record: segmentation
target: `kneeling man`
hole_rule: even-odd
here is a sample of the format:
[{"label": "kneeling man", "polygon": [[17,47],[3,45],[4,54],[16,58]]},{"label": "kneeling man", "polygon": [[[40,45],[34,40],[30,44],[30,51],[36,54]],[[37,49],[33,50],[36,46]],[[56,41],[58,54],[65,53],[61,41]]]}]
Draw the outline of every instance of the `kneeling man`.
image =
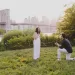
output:
[{"label": "kneeling man", "polygon": [[61,36],[62,40],[61,44],[58,44],[56,41],[55,46],[56,44],[59,48],[57,51],[57,56],[58,60],[61,60],[61,52],[65,53],[66,55],[66,60],[75,60],[75,58],[71,58],[71,55],[73,51],[72,52],[72,47],[70,41],[67,39],[65,34],[63,33]]}]

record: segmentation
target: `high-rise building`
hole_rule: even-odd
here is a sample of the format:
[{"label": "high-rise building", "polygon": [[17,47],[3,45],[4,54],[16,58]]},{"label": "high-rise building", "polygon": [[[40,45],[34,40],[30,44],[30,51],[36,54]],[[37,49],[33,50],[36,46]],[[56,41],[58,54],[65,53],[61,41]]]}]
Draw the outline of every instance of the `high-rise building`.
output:
[{"label": "high-rise building", "polygon": [[26,17],[24,20],[24,23],[29,23],[28,19]]},{"label": "high-rise building", "polygon": [[0,10],[0,28],[5,28],[3,29],[9,30],[10,28],[10,10],[8,9],[3,9],[5,10]]},{"label": "high-rise building", "polygon": [[38,18],[34,16],[34,17],[31,18],[31,23],[36,24],[38,24],[39,23]]},{"label": "high-rise building", "polygon": [[57,29],[56,22],[57,24],[57,20],[56,19],[52,19],[51,21],[50,28],[50,32],[55,33]]},{"label": "high-rise building", "polygon": [[41,22],[42,24],[46,24],[49,25],[49,20],[46,16],[42,16],[42,21]]}]

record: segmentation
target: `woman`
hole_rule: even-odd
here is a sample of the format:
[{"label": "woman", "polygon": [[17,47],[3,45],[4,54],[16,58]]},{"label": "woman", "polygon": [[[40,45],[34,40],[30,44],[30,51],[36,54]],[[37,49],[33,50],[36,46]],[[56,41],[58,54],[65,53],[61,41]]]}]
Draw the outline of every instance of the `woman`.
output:
[{"label": "woman", "polygon": [[33,36],[34,39],[33,42],[34,49],[33,54],[33,59],[35,60],[40,57],[40,29],[41,28],[37,27]]}]

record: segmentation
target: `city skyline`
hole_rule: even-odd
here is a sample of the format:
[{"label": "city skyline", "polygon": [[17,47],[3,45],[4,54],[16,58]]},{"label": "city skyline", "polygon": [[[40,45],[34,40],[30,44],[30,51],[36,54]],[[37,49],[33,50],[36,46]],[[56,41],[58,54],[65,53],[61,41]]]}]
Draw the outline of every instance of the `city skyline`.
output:
[{"label": "city skyline", "polygon": [[75,2],[74,0],[57,0],[59,1],[51,0],[0,0],[0,10],[6,9],[10,9],[10,19],[14,20],[18,22],[23,22],[25,18],[29,17],[27,16],[34,17],[34,16],[38,17],[39,20],[43,19],[42,18],[42,16],[45,16],[49,18],[49,20],[54,18],[58,18],[63,12],[64,8],[64,5],[67,4],[74,2]]},{"label": "city skyline", "polygon": [[[48,19],[44,16],[43,15],[42,20],[43,21],[39,22],[37,17],[33,17],[29,18],[31,17],[25,19],[25,22],[19,23],[14,22],[16,21],[10,20],[10,13],[9,15],[10,11],[9,9],[4,9],[6,10],[1,10],[0,13],[0,28],[6,30],[6,33],[8,31],[15,30],[19,30],[24,31],[22,30],[36,28],[38,25],[40,27],[41,31],[45,33],[47,33],[51,32],[49,33],[54,32],[52,33],[56,32],[56,23],[55,24],[53,20],[53,25],[51,25],[48,23]],[[54,24],[55,26],[53,26]]]}]

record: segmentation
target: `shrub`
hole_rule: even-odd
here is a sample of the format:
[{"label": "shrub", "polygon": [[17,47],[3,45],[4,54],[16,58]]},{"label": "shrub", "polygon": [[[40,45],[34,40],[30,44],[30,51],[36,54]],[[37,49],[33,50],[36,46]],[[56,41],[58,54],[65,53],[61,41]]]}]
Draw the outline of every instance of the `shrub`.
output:
[{"label": "shrub", "polygon": [[44,47],[55,46],[55,42],[58,41],[56,42],[60,42],[60,38],[55,37],[57,36],[51,35],[53,36],[42,36],[41,39],[41,46]]},{"label": "shrub", "polygon": [[72,46],[75,46],[75,39],[72,39],[71,41],[70,39]]},{"label": "shrub", "polygon": [[[34,30],[30,30],[32,29],[28,30],[30,29],[23,31],[24,32],[20,31],[11,31],[5,34],[2,40],[6,49],[21,49],[33,47],[33,40],[32,36],[34,32]],[[55,42],[61,40],[56,36],[55,35],[49,36],[44,36],[41,34],[40,38],[41,36],[41,45],[42,47],[46,47],[55,46]]]},{"label": "shrub", "polygon": [[[33,31],[30,30],[29,32],[29,29],[27,34],[27,29],[25,33],[25,31],[21,32],[23,31],[13,31],[7,32],[4,36],[2,40],[6,49],[17,49],[28,48],[33,46],[33,42],[32,38],[33,40],[32,35]],[[25,35],[26,34],[28,35]]]},{"label": "shrub", "polygon": [[4,29],[0,29],[0,35],[4,34],[6,31]]},{"label": "shrub", "polygon": [[6,47],[8,43],[8,39],[9,40],[13,38],[15,38],[23,35],[21,31],[15,30],[13,31],[7,32],[4,36],[2,40],[5,46]]},{"label": "shrub", "polygon": [[0,51],[4,51],[5,49],[4,43],[2,42],[0,42]]},{"label": "shrub", "polygon": [[17,49],[21,49],[28,48],[32,47],[33,43],[32,42],[32,38],[28,36],[26,37],[21,36],[17,38],[18,37],[16,37],[9,40],[8,41],[7,45],[7,49],[15,49],[13,50]]},{"label": "shrub", "polygon": [[32,36],[34,32],[34,29],[27,29],[23,31],[23,35],[26,36],[30,36],[28,35]]}]

